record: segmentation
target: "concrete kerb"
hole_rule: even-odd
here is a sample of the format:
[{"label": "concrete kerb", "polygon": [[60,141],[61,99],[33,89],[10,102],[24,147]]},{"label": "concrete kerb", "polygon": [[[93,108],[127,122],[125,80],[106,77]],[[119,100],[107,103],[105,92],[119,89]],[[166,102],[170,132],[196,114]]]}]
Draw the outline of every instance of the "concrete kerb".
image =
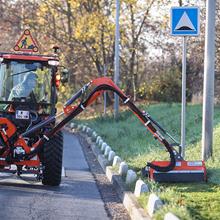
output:
[{"label": "concrete kerb", "polygon": [[149,190],[147,183],[146,185],[143,180],[140,179],[136,181],[135,190],[134,189],[134,194],[136,197],[140,197],[141,195],[142,194],[150,191]]},{"label": "concrete kerb", "polygon": [[116,153],[115,152],[111,150],[109,153],[108,158],[108,160],[110,163],[112,165],[114,157],[115,157]]},{"label": "concrete kerb", "polygon": [[104,142],[101,138],[98,143],[98,147],[101,147]]},{"label": "concrete kerb", "polygon": [[128,167],[127,163],[124,161],[120,163],[118,173],[120,174],[118,175],[125,176],[127,175]]},{"label": "concrete kerb", "polygon": [[101,152],[103,152],[104,153],[106,148],[108,145],[104,142],[103,144],[102,142],[101,148]]},{"label": "concrete kerb", "polygon": [[92,137],[93,132],[94,131],[90,128],[88,126],[86,131],[89,137]]},{"label": "concrete kerb", "polygon": [[96,141],[97,135],[98,134],[94,131],[91,131],[92,135],[91,134],[92,141]]},{"label": "concrete kerb", "polygon": [[113,160],[113,162],[112,166],[114,167],[115,166],[119,166],[122,161],[120,157],[116,155]]},{"label": "concrete kerb", "polygon": [[104,156],[107,157],[108,157],[110,150],[111,152],[111,147],[107,145],[104,152]]},{"label": "concrete kerb", "polygon": [[92,137],[96,138],[97,136],[97,134],[94,130],[92,133]]},{"label": "concrete kerb", "polygon": [[[126,186],[121,177],[121,176],[125,176],[128,184],[136,182],[137,177],[136,173],[132,170],[128,170],[128,166],[125,161],[121,162],[121,158],[118,155],[110,156],[110,151],[116,153],[103,141],[101,137],[96,134],[95,145],[92,138],[88,137],[89,136],[86,131],[87,127],[83,129],[83,126],[76,126],[80,130],[84,130],[86,140],[91,144],[91,148],[101,166],[110,182],[115,186],[119,196],[121,199],[131,218],[132,219],[138,219],[142,220],[151,219],[156,211],[163,207],[163,203],[157,195],[153,193],[150,194],[148,201],[147,208],[148,214],[145,213],[144,209],[140,207],[135,198],[140,196],[143,192],[149,192],[148,186],[141,180],[137,180],[135,187],[134,193],[125,190]],[[164,219],[169,220],[167,219],[174,220],[180,220],[173,213],[169,212],[164,216]],[[115,166],[119,166],[119,169],[117,173],[112,170],[112,166],[108,166],[112,163],[114,167]],[[102,149],[103,143],[106,149]],[[133,179],[130,183],[128,179]],[[92,128],[89,132],[93,133]],[[101,147],[100,150],[97,146]],[[111,156],[111,160],[107,160],[110,158]],[[104,157],[107,156],[107,159]],[[104,155],[102,154],[104,151]],[[107,152],[106,150],[107,147]]]},{"label": "concrete kerb", "polygon": [[96,144],[98,144],[100,139],[102,138],[99,136],[97,136],[96,140]]},{"label": "concrete kerb", "polygon": [[155,193],[151,193],[149,197],[148,203],[147,206],[148,213],[152,218],[153,216],[153,214],[163,206],[163,202],[160,199]]},{"label": "concrete kerb", "polygon": [[127,172],[125,183],[128,185],[130,185],[134,184],[137,179],[137,174],[132,170],[130,168]]}]

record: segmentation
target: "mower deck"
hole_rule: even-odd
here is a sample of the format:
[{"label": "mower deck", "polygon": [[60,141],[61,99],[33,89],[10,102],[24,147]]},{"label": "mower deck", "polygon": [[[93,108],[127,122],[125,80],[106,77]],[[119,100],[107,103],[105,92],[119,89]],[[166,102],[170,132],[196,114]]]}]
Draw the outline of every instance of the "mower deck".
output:
[{"label": "mower deck", "polygon": [[[174,169],[168,172],[160,172],[150,168],[148,174],[150,179],[151,179],[157,182],[200,182],[207,181],[207,176],[206,169],[204,161],[187,161],[184,160],[180,161],[176,161],[176,165],[175,165]],[[152,163],[156,165],[163,166],[165,166],[170,162],[166,161],[153,161]]]}]

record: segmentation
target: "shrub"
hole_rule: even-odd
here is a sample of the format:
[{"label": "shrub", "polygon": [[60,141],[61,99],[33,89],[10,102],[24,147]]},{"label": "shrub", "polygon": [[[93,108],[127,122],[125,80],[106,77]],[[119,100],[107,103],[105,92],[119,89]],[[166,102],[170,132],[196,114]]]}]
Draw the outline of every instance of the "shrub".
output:
[{"label": "shrub", "polygon": [[148,83],[144,82],[140,87],[138,93],[139,97],[142,98],[153,101],[174,102],[180,102],[181,100],[181,74],[178,68],[172,69],[172,68],[167,71],[163,73],[159,74],[158,74],[154,77],[153,77],[152,81]]}]

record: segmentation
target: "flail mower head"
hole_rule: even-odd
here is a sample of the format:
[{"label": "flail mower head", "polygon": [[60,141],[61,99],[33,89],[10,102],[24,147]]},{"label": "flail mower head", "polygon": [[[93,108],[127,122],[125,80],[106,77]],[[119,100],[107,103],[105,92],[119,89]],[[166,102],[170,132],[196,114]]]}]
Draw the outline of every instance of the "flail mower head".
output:
[{"label": "flail mower head", "polygon": [[[146,167],[142,169],[142,175],[148,178],[157,182],[171,182],[175,183],[182,182],[200,182],[207,181],[207,174],[205,165],[204,161],[191,161],[180,160],[176,161],[175,166],[171,171],[165,172],[158,171],[150,167],[150,168],[146,166]],[[158,166],[166,166],[170,163],[167,161],[153,161],[152,164]]]}]

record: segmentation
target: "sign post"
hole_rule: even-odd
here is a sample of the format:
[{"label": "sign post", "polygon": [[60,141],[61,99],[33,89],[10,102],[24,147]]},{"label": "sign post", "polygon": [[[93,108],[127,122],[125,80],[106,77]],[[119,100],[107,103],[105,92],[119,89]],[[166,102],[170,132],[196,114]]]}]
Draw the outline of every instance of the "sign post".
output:
[{"label": "sign post", "polygon": [[186,53],[186,36],[184,36],[183,39],[182,48],[183,46],[182,59],[182,101],[181,118],[181,144],[182,148],[181,155],[184,159],[185,153],[185,129],[186,131],[185,127],[186,103]]},{"label": "sign post", "polygon": [[[116,0],[116,17],[115,24],[116,22],[115,35],[115,60],[114,58],[115,65],[114,81],[117,86],[118,86],[119,82],[120,74],[120,53],[119,49],[120,39],[120,26],[119,22],[120,12],[120,0]],[[118,118],[119,110],[119,98],[117,94],[115,92],[114,94],[114,117],[117,121]]]},{"label": "sign post", "polygon": [[186,130],[185,126],[186,104],[186,60],[187,56],[186,41],[186,36],[198,36],[200,31],[199,26],[199,8],[197,7],[172,7],[171,10],[171,35],[176,36],[183,36],[182,51],[182,100],[181,121],[181,146],[182,148],[181,155],[184,159],[185,153],[185,142]]}]

